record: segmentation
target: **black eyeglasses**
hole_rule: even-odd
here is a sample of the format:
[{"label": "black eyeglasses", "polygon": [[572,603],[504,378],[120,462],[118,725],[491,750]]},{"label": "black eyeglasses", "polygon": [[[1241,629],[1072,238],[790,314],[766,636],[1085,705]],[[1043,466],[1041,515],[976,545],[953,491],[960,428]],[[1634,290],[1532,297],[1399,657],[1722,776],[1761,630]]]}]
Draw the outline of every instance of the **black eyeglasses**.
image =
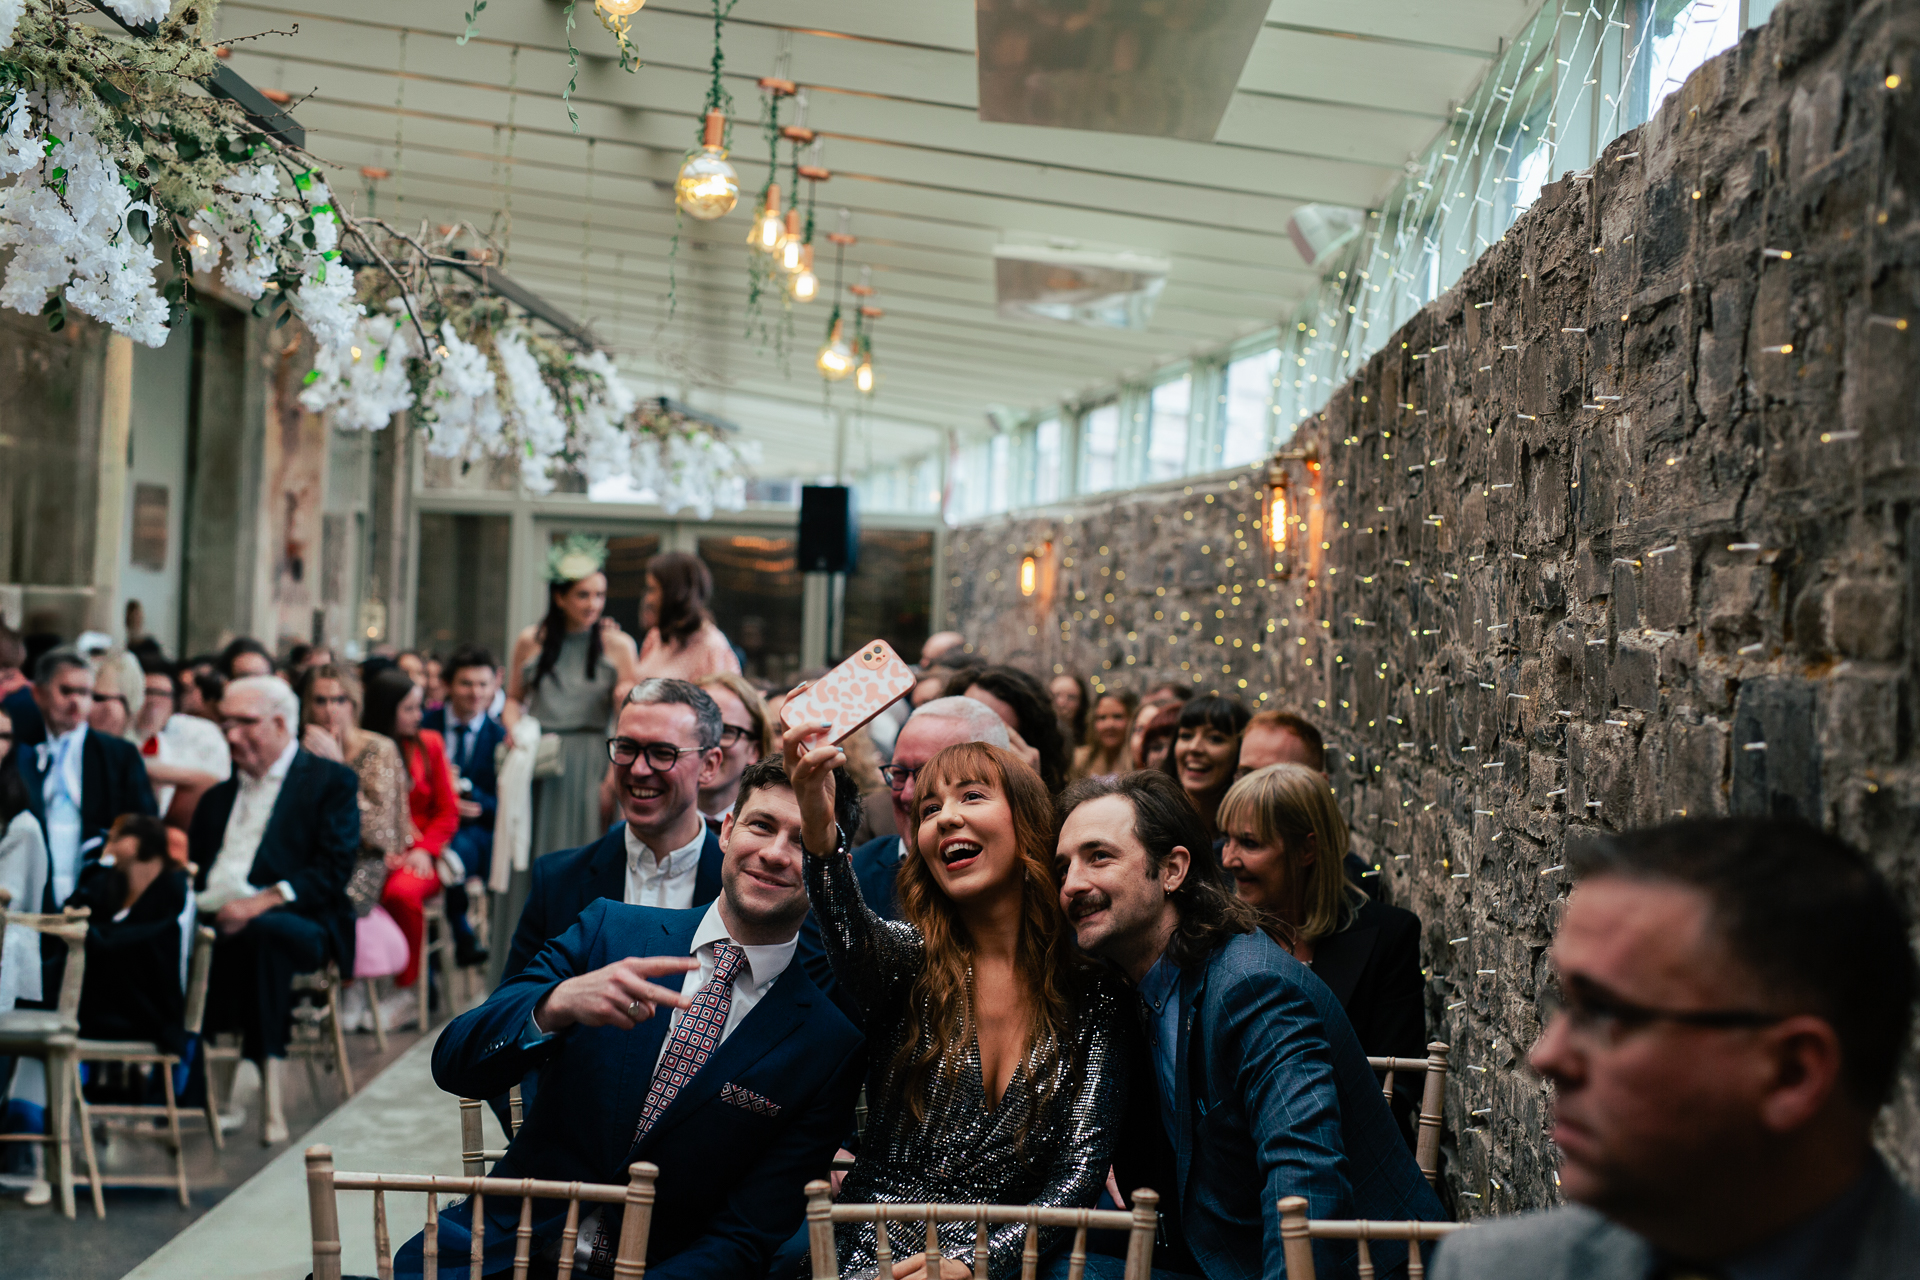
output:
[{"label": "black eyeglasses", "polygon": [[911,768],[895,765],[889,765],[881,768],[880,772],[889,790],[896,794],[902,792],[906,786],[925,766]]},{"label": "black eyeglasses", "polygon": [[610,761],[617,766],[630,767],[644,755],[651,770],[660,773],[670,772],[683,756],[703,754],[702,748],[680,748],[665,742],[641,742],[623,737],[607,738],[607,750]]},{"label": "black eyeglasses", "polygon": [[744,740],[757,740],[759,735],[757,730],[747,727],[723,723],[722,730],[719,741],[719,746],[723,748],[729,748]]},{"label": "black eyeglasses", "polygon": [[1577,979],[1568,990],[1556,979],[1546,984],[1540,1003],[1543,1025],[1565,1013],[1572,1033],[1590,1044],[1608,1048],[1615,1047],[1629,1035],[1659,1021],[1709,1029],[1748,1029],[1774,1025],[1787,1016],[1749,1009],[1674,1009],[1642,1005],[1619,999]]}]

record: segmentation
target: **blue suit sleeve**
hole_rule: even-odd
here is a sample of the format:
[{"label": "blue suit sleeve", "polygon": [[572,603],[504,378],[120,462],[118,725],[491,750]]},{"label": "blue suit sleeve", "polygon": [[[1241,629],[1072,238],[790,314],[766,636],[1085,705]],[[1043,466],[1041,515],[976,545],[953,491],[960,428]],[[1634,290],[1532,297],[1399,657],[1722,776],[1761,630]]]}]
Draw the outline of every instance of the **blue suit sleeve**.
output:
[{"label": "blue suit sleeve", "polygon": [[467,1098],[488,1098],[504,1094],[533,1068],[556,1053],[567,1037],[563,1034],[536,1038],[526,1034],[536,1005],[561,982],[592,970],[597,939],[605,920],[606,906],[596,902],[564,934],[547,942],[521,972],[503,982],[482,1005],[452,1020],[440,1037],[433,1050],[432,1069],[435,1082],[445,1091]]},{"label": "blue suit sleeve", "polygon": [[854,1103],[865,1074],[865,1051],[855,1036],[846,1042],[845,1055],[830,1083],[817,1094],[807,1112],[759,1156],[751,1174],[735,1187],[725,1206],[713,1216],[708,1230],[688,1247],[647,1270],[650,1280],[705,1280],[717,1276],[759,1276],[765,1274],[769,1257],[800,1225],[804,1217],[804,1186],[811,1179],[825,1177],[834,1151],[848,1128]]},{"label": "blue suit sleeve", "polygon": [[[1267,969],[1235,973],[1220,1004],[1227,1017],[1221,1040],[1239,1050],[1234,1086],[1244,1103],[1257,1166],[1265,1188],[1262,1205],[1264,1270],[1269,1275],[1284,1274],[1278,1200],[1296,1194],[1309,1200],[1309,1216],[1318,1219],[1350,1217],[1351,1188],[1343,1142],[1339,1101],[1329,1046],[1315,1006],[1300,986]],[[1316,1270],[1323,1275],[1340,1275],[1339,1255],[1332,1241],[1314,1242]]]}]

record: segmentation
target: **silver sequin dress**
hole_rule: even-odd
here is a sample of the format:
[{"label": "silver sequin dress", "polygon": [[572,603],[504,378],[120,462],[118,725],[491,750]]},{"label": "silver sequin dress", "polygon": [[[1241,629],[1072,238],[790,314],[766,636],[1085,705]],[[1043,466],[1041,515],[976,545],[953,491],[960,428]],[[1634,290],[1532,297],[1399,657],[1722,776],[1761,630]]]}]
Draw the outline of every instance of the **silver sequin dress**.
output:
[{"label": "silver sequin dress", "polygon": [[[997,1109],[987,1109],[978,1040],[966,1044],[959,1072],[950,1085],[937,1069],[930,1078],[924,1122],[915,1120],[904,1096],[889,1086],[886,1076],[912,1017],[911,988],[924,960],[924,939],[914,926],[884,919],[866,908],[847,855],[806,858],[807,887],[834,973],[862,1008],[871,1064],[867,1090],[869,1112],[859,1155],[837,1198],[842,1203],[982,1203],[1076,1207],[1094,1206],[1103,1187],[1125,1101],[1126,1065],[1138,1020],[1127,1011],[1117,982],[1104,974],[1088,978],[1063,1059],[1059,1085],[1043,1108],[1038,1107],[1033,1073],[1046,1061],[1045,1046],[1037,1046],[1015,1072]],[[842,1224],[835,1232],[842,1275],[872,1275],[876,1262],[876,1231],[871,1224]],[[1017,1277],[1025,1227],[1011,1224],[993,1231],[986,1278]],[[941,1228],[946,1255],[971,1266],[975,1226],[959,1222]],[[924,1224],[894,1228],[895,1261],[924,1244]],[[1062,1234],[1043,1232],[1043,1253]]]}]

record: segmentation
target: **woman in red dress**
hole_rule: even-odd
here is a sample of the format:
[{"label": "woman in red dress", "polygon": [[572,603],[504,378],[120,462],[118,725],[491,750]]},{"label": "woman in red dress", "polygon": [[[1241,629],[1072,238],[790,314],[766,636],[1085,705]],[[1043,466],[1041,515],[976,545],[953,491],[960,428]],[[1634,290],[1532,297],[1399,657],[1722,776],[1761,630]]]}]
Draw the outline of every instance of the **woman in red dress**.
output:
[{"label": "woman in red dress", "polygon": [[411,988],[420,970],[424,920],[423,903],[442,889],[439,862],[459,823],[451,771],[441,734],[420,728],[425,693],[404,670],[394,667],[380,672],[368,682],[363,727],[391,738],[398,747],[409,777],[408,804],[411,829],[406,852],[388,855],[389,875],[380,901],[408,939],[409,957],[407,967],[398,977],[397,986]]}]

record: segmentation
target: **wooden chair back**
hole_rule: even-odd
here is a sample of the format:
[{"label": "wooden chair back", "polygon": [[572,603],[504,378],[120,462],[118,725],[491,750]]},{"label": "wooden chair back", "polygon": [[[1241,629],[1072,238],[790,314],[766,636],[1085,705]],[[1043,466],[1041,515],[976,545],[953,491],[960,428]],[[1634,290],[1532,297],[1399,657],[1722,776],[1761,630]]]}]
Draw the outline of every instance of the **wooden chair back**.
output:
[{"label": "wooden chair back", "polygon": [[[992,1225],[1023,1223],[1026,1227],[1020,1280],[1036,1280],[1039,1262],[1039,1230],[1045,1226],[1074,1229],[1068,1280],[1081,1280],[1087,1259],[1087,1235],[1090,1228],[1126,1231],[1129,1237],[1124,1280],[1150,1280],[1154,1236],[1158,1225],[1158,1193],[1144,1189],[1134,1193],[1132,1211],[968,1204],[835,1204],[829,1182],[817,1180],[807,1184],[807,1220],[813,1280],[841,1280],[833,1227],[839,1223],[876,1222],[878,1274],[891,1276],[895,1260],[888,1223],[923,1223],[926,1231],[921,1256],[941,1254],[937,1228],[942,1222],[970,1222],[976,1225],[974,1258],[985,1258]],[[928,1274],[938,1274],[929,1259]],[[976,1276],[985,1269],[975,1264]]]},{"label": "wooden chair back", "polygon": [[84,980],[86,954],[85,949],[90,908],[68,908],[57,914],[0,912],[0,929],[9,924],[22,925],[43,935],[58,938],[67,948],[66,964],[55,1007],[62,1022],[77,1026],[77,1016]]},{"label": "wooden chair back", "polygon": [[200,1034],[204,1019],[212,958],[216,936],[215,930],[206,926],[197,926],[190,960],[183,1026],[188,1035],[196,1036]]},{"label": "wooden chair back", "polygon": [[1432,1187],[1438,1187],[1440,1142],[1450,1046],[1446,1043],[1435,1041],[1428,1045],[1429,1055],[1425,1060],[1388,1057],[1368,1057],[1368,1063],[1373,1069],[1383,1073],[1382,1090],[1389,1105],[1393,1102],[1396,1074],[1400,1072],[1422,1072],[1424,1079],[1415,1150],[1416,1162]]},{"label": "wooden chair back", "polygon": [[1358,1241],[1358,1280],[1374,1280],[1376,1273],[1368,1245],[1372,1241],[1408,1242],[1407,1280],[1424,1280],[1425,1265],[1420,1246],[1466,1228],[1470,1224],[1443,1222],[1344,1220],[1309,1220],[1307,1199],[1293,1195],[1279,1200],[1283,1254],[1288,1280],[1316,1280],[1311,1241],[1316,1238]]},{"label": "wooden chair back", "polygon": [[463,1172],[469,1176],[481,1176],[487,1172],[487,1167],[505,1156],[505,1149],[487,1149],[484,1144],[484,1103],[479,1099],[461,1098],[459,1102],[462,1143]]},{"label": "wooden chair back", "polygon": [[644,1162],[629,1165],[629,1181],[625,1186],[526,1179],[336,1172],[330,1146],[316,1145],[305,1150],[313,1253],[311,1280],[342,1280],[342,1250],[337,1198],[338,1191],[373,1192],[373,1232],[379,1280],[392,1280],[393,1268],[386,1199],[388,1192],[426,1193],[423,1251],[424,1275],[430,1280],[439,1276],[438,1209],[440,1196],[470,1196],[472,1229],[468,1266],[471,1277],[481,1276],[485,1241],[484,1204],[488,1197],[518,1197],[521,1203],[512,1276],[517,1280],[527,1280],[531,1263],[533,1200],[566,1200],[568,1205],[558,1260],[558,1280],[571,1280],[582,1205],[620,1205],[624,1210],[613,1266],[615,1280],[639,1280],[643,1276],[658,1167]]}]

